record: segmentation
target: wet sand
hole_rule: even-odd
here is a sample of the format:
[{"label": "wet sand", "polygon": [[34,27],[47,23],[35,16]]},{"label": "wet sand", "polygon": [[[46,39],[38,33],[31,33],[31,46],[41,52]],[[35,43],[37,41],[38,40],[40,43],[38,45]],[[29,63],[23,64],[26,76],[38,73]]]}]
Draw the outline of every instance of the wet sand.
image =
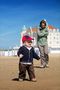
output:
[{"label": "wet sand", "polygon": [[[45,68],[43,69],[39,68],[40,64],[40,61],[34,60],[34,67],[36,76],[37,82],[35,82],[27,81],[27,80],[22,82],[18,81],[14,81],[13,79],[18,77],[18,68],[19,58],[17,57],[0,57],[0,90],[60,90],[60,54],[50,54],[49,57],[49,68]],[[28,79],[28,74],[27,77]]]}]

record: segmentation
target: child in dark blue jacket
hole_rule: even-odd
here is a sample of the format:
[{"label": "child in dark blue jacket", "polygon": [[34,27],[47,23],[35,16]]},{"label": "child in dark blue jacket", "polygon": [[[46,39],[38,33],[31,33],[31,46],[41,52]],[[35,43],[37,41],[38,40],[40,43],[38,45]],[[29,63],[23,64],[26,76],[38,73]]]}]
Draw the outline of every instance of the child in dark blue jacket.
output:
[{"label": "child in dark blue jacket", "polygon": [[27,70],[29,77],[30,80],[32,81],[36,81],[34,70],[33,63],[33,58],[38,59],[39,61],[40,58],[39,57],[35,52],[33,47],[31,46],[33,38],[29,37],[31,36],[24,35],[26,36],[23,36],[22,40],[23,44],[24,45],[20,47],[17,54],[20,58],[19,65],[19,80],[24,80],[26,76],[26,70]]}]

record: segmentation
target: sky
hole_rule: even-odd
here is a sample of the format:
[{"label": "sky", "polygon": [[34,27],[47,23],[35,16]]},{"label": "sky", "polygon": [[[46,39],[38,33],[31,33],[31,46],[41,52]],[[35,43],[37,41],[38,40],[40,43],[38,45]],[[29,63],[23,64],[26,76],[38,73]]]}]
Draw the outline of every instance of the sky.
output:
[{"label": "sky", "polygon": [[32,27],[38,26],[40,22],[42,19],[46,19],[49,25],[51,25],[57,28],[60,28],[60,0],[0,0],[0,48],[4,48],[8,49],[6,48],[11,48],[15,46],[19,46],[20,44],[20,34],[23,26],[24,24],[27,28],[31,26]]}]

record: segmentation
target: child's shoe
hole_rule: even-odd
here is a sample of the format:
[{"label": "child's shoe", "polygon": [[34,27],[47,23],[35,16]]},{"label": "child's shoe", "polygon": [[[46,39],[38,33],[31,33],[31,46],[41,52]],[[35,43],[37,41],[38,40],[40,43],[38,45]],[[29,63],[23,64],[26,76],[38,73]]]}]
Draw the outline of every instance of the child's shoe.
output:
[{"label": "child's shoe", "polygon": [[47,69],[49,66],[47,63],[46,65]]},{"label": "child's shoe", "polygon": [[36,78],[32,78],[31,81],[36,82],[37,81]]},{"label": "child's shoe", "polygon": [[45,66],[43,65],[41,65],[40,68],[45,68]]},{"label": "child's shoe", "polygon": [[19,78],[18,81],[23,81],[23,79]]}]

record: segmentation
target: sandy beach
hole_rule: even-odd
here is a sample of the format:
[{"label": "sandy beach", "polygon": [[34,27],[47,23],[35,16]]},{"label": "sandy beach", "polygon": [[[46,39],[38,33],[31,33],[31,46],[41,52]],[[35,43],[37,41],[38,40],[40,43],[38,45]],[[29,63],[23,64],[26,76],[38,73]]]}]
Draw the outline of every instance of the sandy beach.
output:
[{"label": "sandy beach", "polygon": [[[21,81],[14,81],[13,79],[18,77],[18,68],[19,58],[17,57],[0,57],[0,90],[60,90],[60,54],[50,54],[49,57],[49,68],[45,68],[43,69],[39,68],[40,64],[40,61],[34,60],[34,67],[36,76],[37,82],[25,81],[19,82]],[[28,74],[27,77],[28,79]]]}]

